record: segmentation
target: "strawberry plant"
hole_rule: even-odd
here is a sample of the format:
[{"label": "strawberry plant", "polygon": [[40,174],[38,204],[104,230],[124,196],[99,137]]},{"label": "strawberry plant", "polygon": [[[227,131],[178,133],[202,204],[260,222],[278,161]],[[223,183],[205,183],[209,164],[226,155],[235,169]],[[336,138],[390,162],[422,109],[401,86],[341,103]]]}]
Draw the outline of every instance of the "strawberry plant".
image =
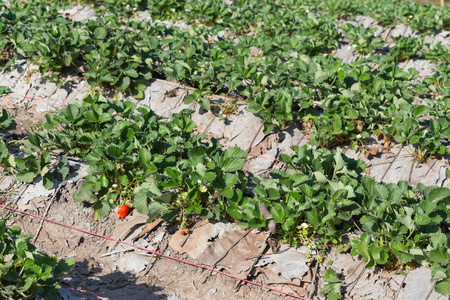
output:
[{"label": "strawberry plant", "polygon": [[[37,145],[39,142],[35,137],[31,137],[19,148],[22,150],[21,157],[11,154],[8,148],[9,144],[7,144],[0,138],[0,165],[6,173],[14,174],[17,180],[28,183],[33,182],[39,175],[42,180],[45,188],[52,189],[56,179],[57,180],[62,181],[66,176],[68,172],[68,168],[64,166],[67,162],[65,156],[61,161],[51,162],[50,153],[43,150]],[[3,109],[0,118],[0,132],[6,132],[14,128],[16,124],[9,112]],[[33,149],[38,150],[33,153]]]},{"label": "strawberry plant", "polygon": [[[15,129],[16,125],[16,123],[13,118],[7,110],[3,109],[2,109],[0,113],[0,133],[7,132],[7,131]],[[1,90],[0,92],[1,94]]]},{"label": "strawberry plant", "polygon": [[[361,161],[349,160],[338,151],[333,153],[326,149],[322,149],[317,151],[308,146],[292,147],[293,156],[281,155],[280,160],[286,163],[291,167],[288,172],[272,171],[269,178],[265,179],[257,177],[253,179],[257,185],[253,191],[254,199],[243,198],[239,202],[229,201],[230,208],[228,210],[231,216],[238,219],[238,223],[242,226],[258,227],[265,226],[269,223],[274,222],[275,226],[274,230],[279,233],[293,246],[298,238],[305,241],[306,237],[299,234],[298,228],[303,222],[311,225],[309,235],[313,236],[316,242],[309,241],[308,245],[314,250],[325,251],[324,244],[336,244],[340,237],[340,232],[336,229],[342,227],[344,222],[350,220],[352,214],[343,218],[344,214],[339,214],[339,209],[344,210],[351,209],[353,205],[352,201],[356,196],[355,191],[357,187],[358,179],[365,166]],[[260,209],[261,205],[266,209],[267,213]],[[240,206],[240,210],[233,208]]]},{"label": "strawberry plant", "polygon": [[217,141],[203,142],[207,135],[190,136],[196,125],[188,118],[192,111],[185,110],[172,116],[168,123],[143,105],[134,112],[134,104],[130,102],[107,102],[103,96],[87,96],[82,103],[72,104],[53,115],[47,115],[41,131],[31,137],[44,149],[62,149],[87,160],[89,164],[88,175],[81,189],[75,193],[74,200],[93,203],[96,218],[104,217],[112,209],[119,206],[135,207],[139,212],[148,214],[152,217],[161,216],[169,221],[178,215],[184,227],[191,211],[206,217],[220,218],[221,213],[218,204],[225,203],[227,199],[243,195],[232,188],[239,181],[245,188],[246,182],[241,170],[244,165],[245,152],[237,148],[232,148],[222,151]]},{"label": "strawberry plant", "polygon": [[[300,242],[318,253],[317,259],[321,258],[320,253],[332,246],[341,244],[341,233],[353,229],[363,231],[362,235],[352,240],[349,245],[339,245],[339,249],[344,250],[349,246],[353,255],[360,255],[367,263],[366,268],[372,268],[377,265],[389,270],[400,269],[415,262],[431,265],[438,283],[435,290],[448,296],[448,287],[449,277],[444,273],[448,271],[448,244],[448,233],[442,229],[448,225],[449,215],[447,208],[450,190],[446,188],[428,187],[419,184],[417,189],[408,186],[405,181],[394,184],[377,183],[372,179],[361,175],[366,165],[361,161],[356,161],[346,158],[340,150],[332,152],[325,149],[315,150],[308,146],[292,147],[293,155],[281,155],[280,159],[288,165],[288,172],[272,171],[269,178],[254,177],[256,187],[253,191],[254,199],[246,198],[228,201],[228,212],[244,227],[256,227],[267,226],[271,232],[279,233],[293,245]],[[340,293],[338,288],[340,281],[330,281],[330,286],[323,291],[326,293]]]},{"label": "strawberry plant", "polygon": [[375,37],[374,33],[378,30],[375,28],[370,29],[366,28],[362,25],[357,26],[357,27],[350,23],[346,23],[340,28],[346,33],[345,38],[353,41],[350,47],[355,49],[360,55],[366,55],[378,50],[382,49],[384,42],[381,37]]},{"label": "strawberry plant", "polygon": [[61,287],[57,279],[62,276],[68,274],[71,270],[74,264],[73,258],[69,258],[65,260],[59,260],[55,257],[50,256],[41,253],[37,251],[35,246],[30,243],[31,236],[23,235],[19,227],[10,227],[6,225],[7,217],[0,217],[0,296],[4,299],[17,299],[21,297],[27,298],[38,295],[47,299],[59,299],[57,292]]},{"label": "strawberry plant", "polygon": [[450,45],[442,45],[439,41],[435,40],[431,41],[433,42],[424,42],[427,46],[428,50],[425,54],[425,57],[434,61],[440,65],[449,65],[450,61]]},{"label": "strawberry plant", "polygon": [[394,58],[397,63],[414,57],[418,57],[423,56],[425,52],[424,47],[424,42],[423,38],[418,38],[398,36],[399,37],[392,37],[395,44],[392,48],[390,54]]}]

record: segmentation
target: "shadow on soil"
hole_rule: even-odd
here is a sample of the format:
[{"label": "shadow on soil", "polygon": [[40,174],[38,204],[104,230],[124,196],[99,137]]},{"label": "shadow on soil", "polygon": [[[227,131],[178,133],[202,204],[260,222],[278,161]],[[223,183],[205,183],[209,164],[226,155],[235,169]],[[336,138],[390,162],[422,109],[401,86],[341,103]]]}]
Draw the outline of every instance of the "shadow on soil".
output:
[{"label": "shadow on soil", "polygon": [[[124,272],[116,271],[111,273],[107,270],[108,274],[103,274],[105,270],[93,260],[84,260],[80,262],[76,262],[73,271],[68,275],[61,278],[61,283],[66,286],[92,294],[98,297],[102,297],[113,300],[117,299],[138,300],[156,300],[169,298],[162,291],[164,288],[158,278],[154,276],[143,275],[144,271],[137,275],[129,272]],[[59,292],[61,299],[68,300],[78,300],[82,299],[93,300],[98,298],[84,294],[62,287]]]}]

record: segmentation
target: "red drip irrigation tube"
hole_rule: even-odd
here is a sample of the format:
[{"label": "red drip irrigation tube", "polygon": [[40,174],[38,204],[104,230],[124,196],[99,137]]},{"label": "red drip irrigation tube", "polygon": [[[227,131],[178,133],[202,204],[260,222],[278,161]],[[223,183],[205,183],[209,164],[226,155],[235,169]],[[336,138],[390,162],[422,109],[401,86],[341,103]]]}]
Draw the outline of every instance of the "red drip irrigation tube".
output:
[{"label": "red drip irrigation tube", "polygon": [[68,228],[81,232],[106,239],[142,250],[146,251],[153,254],[176,261],[193,266],[201,268],[215,272],[232,278],[238,280],[260,287],[273,291],[295,298],[304,300],[308,300],[310,299],[288,293],[260,284],[226,273],[219,270],[200,265],[180,259],[170,256],[153,251],[139,246],[122,241],[91,232],[74,227],[41,217],[41,216],[36,215],[0,204],[0,207],[13,211],[27,215],[49,222]]},{"label": "red drip irrigation tube", "polygon": [[73,291],[94,297],[98,299],[109,300],[111,299],[103,297],[102,297],[94,295],[90,293],[84,292],[71,287],[67,286],[61,284],[61,287],[67,288]]},{"label": "red drip irrigation tube", "polygon": [[52,103],[52,102],[37,98],[33,97],[26,96],[14,93],[11,93],[7,95],[10,95],[20,97],[21,97],[37,101],[43,102],[48,104],[57,106],[65,108],[67,106],[60,104],[56,103]]}]

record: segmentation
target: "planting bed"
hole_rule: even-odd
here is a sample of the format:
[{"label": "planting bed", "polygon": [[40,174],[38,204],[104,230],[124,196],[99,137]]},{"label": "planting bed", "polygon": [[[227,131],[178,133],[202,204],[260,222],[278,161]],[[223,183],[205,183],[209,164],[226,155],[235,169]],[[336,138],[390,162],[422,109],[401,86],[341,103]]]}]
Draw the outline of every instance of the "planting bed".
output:
[{"label": "planting bed", "polygon": [[[7,221],[8,226],[18,225],[25,234],[36,235],[32,240],[38,251],[63,259],[74,258],[73,270],[59,279],[64,286],[57,295],[63,299],[94,299],[95,295],[112,299],[214,299],[302,297],[309,299],[447,299],[450,292],[449,208],[450,184],[448,165],[450,129],[450,69],[450,10],[386,1],[386,8],[371,2],[337,1],[340,5],[315,1],[284,3],[273,1],[126,1],[119,11],[107,1],[101,5],[71,5],[57,1],[45,8],[42,1],[6,1],[0,16],[0,79],[1,129],[0,160],[0,199],[2,217],[10,207],[73,227],[66,227],[18,212]],[[200,268],[200,264],[266,286],[260,287]],[[113,212],[119,204],[133,207],[123,220]],[[199,265],[192,265],[154,255],[152,251]],[[12,115],[17,126],[10,128],[7,112]],[[96,237],[78,229],[101,235]]]}]

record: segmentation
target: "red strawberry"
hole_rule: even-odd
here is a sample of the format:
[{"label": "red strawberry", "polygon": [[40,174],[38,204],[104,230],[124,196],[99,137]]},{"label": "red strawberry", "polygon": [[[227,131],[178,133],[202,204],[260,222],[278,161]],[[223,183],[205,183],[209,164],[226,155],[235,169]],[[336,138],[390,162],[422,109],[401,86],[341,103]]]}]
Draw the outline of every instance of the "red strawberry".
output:
[{"label": "red strawberry", "polygon": [[310,138],[308,135],[306,138],[309,142]]},{"label": "red strawberry", "polygon": [[115,211],[119,218],[124,218],[128,214],[129,208],[127,205],[121,205],[116,208],[116,211]]},{"label": "red strawberry", "polygon": [[190,232],[189,228],[188,230],[187,228],[185,231],[185,234],[189,234]]},{"label": "red strawberry", "polygon": [[186,233],[186,231],[182,230],[180,231],[181,235],[185,235]]},{"label": "red strawberry", "polygon": [[384,137],[382,133],[378,133],[377,136],[377,138],[380,140],[384,138],[382,137]]},{"label": "red strawberry", "polygon": [[27,73],[27,77],[30,78],[31,77],[31,73]]}]

